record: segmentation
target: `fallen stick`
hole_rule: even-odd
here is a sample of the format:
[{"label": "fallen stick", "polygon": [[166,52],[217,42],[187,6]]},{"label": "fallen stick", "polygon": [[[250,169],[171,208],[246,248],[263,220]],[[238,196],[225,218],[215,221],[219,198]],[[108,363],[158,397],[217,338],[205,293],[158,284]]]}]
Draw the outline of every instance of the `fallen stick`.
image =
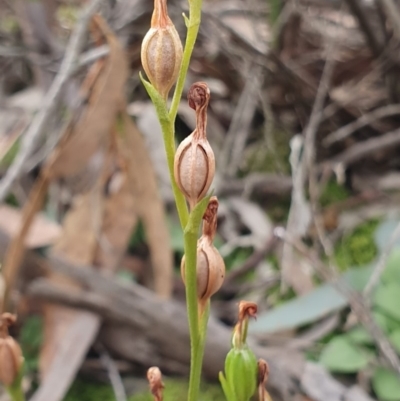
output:
[{"label": "fallen stick", "polygon": [[[52,258],[47,267],[78,281],[84,289],[71,292],[53,284],[44,278],[37,279],[30,284],[27,291],[29,296],[74,307],[87,309],[103,317],[104,323],[100,340],[112,352],[146,366],[159,365],[162,370],[171,373],[187,374],[189,367],[189,336],[185,306],[175,301],[166,301],[159,298],[152,292],[134,283],[127,283],[111,276],[103,274],[89,267],[77,267],[63,260]],[[354,388],[348,389],[339,383],[318,365],[307,363],[301,353],[289,349],[266,347],[257,344],[255,338],[251,338],[252,346],[257,356],[266,359],[270,366],[269,389],[275,400],[291,400],[299,391],[314,396],[314,401],[337,401],[345,399],[350,391],[353,397]],[[215,379],[222,368],[225,356],[229,349],[231,330],[211,317],[209,326],[203,371],[206,378]],[[318,372],[329,385],[318,389],[319,396],[315,397],[315,383],[310,376],[311,372]],[[351,401],[363,401],[370,400],[366,393],[356,386],[358,397],[354,396]],[[332,386],[337,390],[333,395],[329,393]]]}]

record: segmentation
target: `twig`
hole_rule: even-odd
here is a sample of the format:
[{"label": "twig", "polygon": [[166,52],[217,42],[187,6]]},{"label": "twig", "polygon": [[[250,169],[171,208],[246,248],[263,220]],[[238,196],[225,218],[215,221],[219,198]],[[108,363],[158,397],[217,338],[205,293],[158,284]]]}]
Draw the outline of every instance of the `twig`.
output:
[{"label": "twig", "polygon": [[225,179],[219,183],[218,190],[218,195],[230,195],[237,194],[241,195],[244,191],[249,196],[251,196],[253,192],[259,192],[264,194],[289,194],[292,188],[292,180],[290,176],[270,173],[251,173],[242,179]]},{"label": "twig", "polygon": [[275,126],[276,124],[274,115],[267,91],[262,92],[260,87],[258,94],[263,112],[264,118],[264,137],[265,149],[261,153],[261,157],[265,157],[265,152],[271,157],[275,165],[276,171],[284,172],[285,168],[277,150],[276,142],[274,136]]},{"label": "twig", "polygon": [[386,12],[388,19],[391,20],[392,26],[393,29],[398,40],[399,38],[400,40],[400,17],[399,10],[394,3],[393,0],[380,0],[380,1],[384,8]]},{"label": "twig", "polygon": [[352,164],[358,161],[368,155],[375,152],[400,144],[400,129],[396,129],[385,134],[362,142],[354,145],[325,163],[324,164],[329,166],[340,164],[347,166]]},{"label": "twig", "polygon": [[317,172],[315,168],[315,141],[316,133],[323,117],[323,105],[329,89],[329,85],[332,75],[334,67],[334,64],[332,56],[334,52],[334,41],[332,40],[329,45],[328,50],[328,54],[317,95],[313,108],[309,124],[305,131],[305,157],[309,174],[309,183],[310,204],[312,219],[320,241],[328,257],[331,258],[333,253],[333,248],[330,242],[326,238],[323,225],[321,221],[318,204],[319,200],[319,187],[317,184]]},{"label": "twig", "polygon": [[362,323],[373,339],[386,361],[396,372],[400,377],[400,361],[397,354],[381,329],[374,320],[363,296],[352,289],[342,280],[338,277],[333,268],[328,269],[315,255],[310,254],[309,250],[302,242],[291,239],[282,227],[275,230],[275,234],[286,242],[287,240],[300,253],[308,259],[318,275],[324,280],[331,282],[335,289],[343,295],[347,300],[351,308],[358,320]]},{"label": "twig", "polygon": [[349,7],[354,15],[357,19],[370,47],[375,55],[375,56],[379,56],[383,49],[383,44],[377,34],[377,31],[374,27],[371,21],[370,14],[365,8],[365,3],[360,0],[347,0]]},{"label": "twig", "polygon": [[[324,252],[329,261],[329,271],[326,267],[317,257],[309,255],[305,246],[298,241],[294,245],[298,251],[302,253],[309,258],[317,273],[325,280],[333,280],[334,287],[347,299],[352,310],[358,319],[365,327],[372,337],[387,362],[397,373],[400,377],[400,360],[397,354],[381,329],[376,323],[373,318],[367,302],[363,295],[356,292],[345,283],[339,279],[336,267],[332,264],[333,256],[333,247],[326,235],[323,227],[318,217],[317,204],[318,199],[317,194],[316,178],[315,173],[310,175],[310,200],[313,211],[313,217],[318,237]],[[310,159],[310,170],[312,167],[313,159]]]},{"label": "twig", "polygon": [[96,61],[100,58],[104,57],[108,55],[110,50],[108,45],[102,45],[92,49],[91,49],[79,56],[79,58],[76,67],[73,72],[74,73],[78,72],[80,69]]},{"label": "twig", "polygon": [[[306,229],[311,220],[308,205],[305,199],[304,190],[304,181],[308,175],[309,179],[310,193],[313,192],[316,198],[315,190],[311,191],[316,188],[314,167],[315,157],[315,140],[317,132],[323,116],[323,107],[329,88],[329,83],[333,72],[334,64],[332,57],[334,43],[332,40],[327,48],[327,57],[308,124],[304,130],[304,137],[303,146],[304,152],[302,157],[299,149],[296,150],[296,142],[293,141],[291,158],[293,181],[292,199],[288,217],[287,230],[292,233],[294,232],[299,236],[303,235],[302,230]],[[291,284],[292,278],[292,274],[291,269],[293,265],[293,247],[288,243],[284,243],[282,254],[282,289],[286,281]],[[316,203],[310,205],[315,213]],[[303,228],[299,227],[299,221],[302,221]],[[316,221],[316,214],[312,213]],[[307,210],[309,216],[305,216]]]},{"label": "twig", "polygon": [[315,154],[315,138],[323,116],[322,112],[324,103],[329,90],[329,85],[335,64],[332,57],[334,44],[332,40],[327,49],[327,58],[318,89],[315,101],[312,110],[309,122],[304,131],[304,154],[305,162],[310,175],[314,164]]},{"label": "twig", "polygon": [[107,370],[108,374],[114,393],[116,401],[127,401],[127,397],[123,382],[120,375],[117,367],[113,360],[103,345],[99,343],[95,348],[99,351],[100,355],[100,359],[102,363]]},{"label": "twig", "polygon": [[327,146],[346,138],[354,132],[359,129],[379,119],[393,115],[400,114],[400,104],[391,104],[377,109],[369,113],[363,115],[356,120],[342,127],[328,135],[323,141],[323,145]]},{"label": "twig", "polygon": [[386,266],[388,258],[393,247],[396,242],[400,236],[400,221],[396,226],[392,234],[388,243],[385,248],[381,254],[379,259],[366,286],[364,290],[364,298],[369,299],[374,289],[378,283],[383,272]]},{"label": "twig", "polygon": [[19,178],[23,171],[25,163],[34,150],[40,139],[44,129],[50,118],[53,114],[63,89],[75,68],[75,64],[82,47],[87,24],[90,18],[97,10],[102,0],[92,0],[82,16],[72,34],[65,52],[64,58],[61,64],[60,69],[46,95],[42,106],[40,110],[33,119],[22,140],[21,147],[14,161],[7,171],[0,183],[0,203],[4,200],[15,181]]},{"label": "twig", "polygon": [[240,164],[250,129],[250,125],[253,118],[258,101],[257,91],[262,81],[263,70],[259,67],[255,68],[249,68],[250,73],[240,97],[233,116],[226,138],[227,138],[222,155],[220,165],[222,165],[221,170],[223,173],[232,178],[235,174],[237,169]]}]

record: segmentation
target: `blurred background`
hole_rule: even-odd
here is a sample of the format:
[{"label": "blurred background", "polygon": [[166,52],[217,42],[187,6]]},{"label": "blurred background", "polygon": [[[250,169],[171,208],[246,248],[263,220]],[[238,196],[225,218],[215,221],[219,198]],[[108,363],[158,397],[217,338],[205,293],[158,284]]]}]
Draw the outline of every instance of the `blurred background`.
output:
[{"label": "blurred background", "polygon": [[[400,7],[397,0],[204,0],[202,21],[176,123],[176,136],[178,143],[195,129],[195,114],[186,101],[187,90],[195,81],[205,81],[211,89],[207,133],[216,157],[216,176],[212,187],[220,202],[216,245],[226,262],[227,274],[221,290],[213,297],[201,401],[224,400],[217,379],[230,345],[231,330],[236,321],[239,300],[258,302],[258,318],[250,325],[250,341],[257,356],[265,358],[270,365],[269,392],[274,401],[400,401],[400,96],[399,73]],[[147,367],[158,365],[165,376],[165,400],[185,399],[189,364],[189,346],[184,289],[179,270],[183,249],[183,238],[175,208],[158,119],[139,78],[141,41],[149,28],[153,3],[149,0],[33,0],[0,0],[0,256],[2,263],[1,295],[6,309],[18,314],[18,323],[11,332],[20,341],[26,360],[25,390],[32,401],[127,401],[151,400],[145,379]],[[187,1],[168,0],[168,11],[184,43],[185,30],[182,12],[188,13]]]}]

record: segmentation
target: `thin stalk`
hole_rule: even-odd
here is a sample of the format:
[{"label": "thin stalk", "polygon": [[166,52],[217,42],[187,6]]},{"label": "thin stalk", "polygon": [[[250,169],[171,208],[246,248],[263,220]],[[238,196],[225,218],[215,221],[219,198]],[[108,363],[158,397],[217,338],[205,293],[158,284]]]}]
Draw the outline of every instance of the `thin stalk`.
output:
[{"label": "thin stalk", "polygon": [[11,386],[7,388],[10,395],[12,401],[25,401],[25,396],[22,390],[21,386]]},{"label": "thin stalk", "polygon": [[174,174],[175,141],[174,128],[174,124],[170,119],[165,101],[151,83],[147,81],[139,74],[140,78],[148,93],[155,107],[156,112],[162,131],[165,150],[167,158],[167,163],[175,200],[182,229],[185,229],[189,220],[189,213],[184,195],[180,191],[175,181]]},{"label": "thin stalk", "polygon": [[185,275],[186,297],[187,311],[189,323],[190,338],[191,360],[188,397],[188,401],[197,401],[197,396],[200,382],[201,368],[201,356],[199,352],[200,339],[198,315],[197,284],[196,270],[197,256],[197,232],[186,231],[184,235],[185,255]]},{"label": "thin stalk", "polygon": [[174,124],[182,94],[191,57],[197,37],[201,20],[201,16],[202,0],[193,0],[189,2],[190,11],[189,20],[186,20],[187,24],[187,35],[183,54],[181,67],[175,89],[169,112],[169,116],[172,124]]},{"label": "thin stalk", "polygon": [[191,358],[191,367],[189,383],[188,401],[198,401],[198,397],[201,380],[202,367],[203,361],[207,328],[208,319],[209,315],[209,301],[207,306],[200,320],[200,330],[195,347],[194,352]]},{"label": "thin stalk", "polygon": [[199,305],[197,295],[197,241],[199,229],[201,222],[210,199],[210,197],[204,197],[195,207],[191,212],[188,224],[184,232],[185,256],[185,275],[186,297],[189,325],[191,345],[191,365],[189,382],[188,401],[198,401],[198,396],[201,376],[204,347],[204,341],[207,323],[209,303],[201,318],[201,322],[199,322]]},{"label": "thin stalk", "polygon": [[[174,135],[174,128],[171,122],[168,124],[161,124],[164,139],[164,143],[167,159],[169,173],[176,205],[182,229],[184,230],[187,225],[189,217],[188,207],[184,196],[178,187],[175,180],[174,173],[175,142]],[[195,248],[197,250],[197,242]]]},{"label": "thin stalk", "polygon": [[197,261],[197,232],[185,231],[185,269],[186,297],[187,309],[189,320],[189,326],[191,342],[191,360],[189,384],[188,397],[188,401],[197,401],[199,392],[206,335],[209,312],[209,301],[199,323],[199,308],[198,310],[196,265]]}]

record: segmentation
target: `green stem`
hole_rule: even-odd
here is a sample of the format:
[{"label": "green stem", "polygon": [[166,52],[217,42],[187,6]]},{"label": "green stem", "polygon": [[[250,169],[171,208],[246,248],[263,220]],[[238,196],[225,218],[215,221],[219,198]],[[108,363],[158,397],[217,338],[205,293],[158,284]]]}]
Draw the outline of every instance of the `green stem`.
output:
[{"label": "green stem", "polygon": [[188,401],[197,401],[197,396],[200,382],[201,370],[201,356],[199,352],[200,340],[199,330],[198,311],[196,267],[197,259],[197,233],[189,231],[185,231],[184,235],[185,253],[185,277],[186,297],[187,311],[189,323],[191,356]]},{"label": "green stem", "polygon": [[12,401],[25,401],[25,396],[20,385],[14,385],[7,388],[7,389],[10,395]]},{"label": "green stem", "polygon": [[210,200],[209,195],[200,201],[191,212],[188,223],[184,231],[185,259],[185,280],[187,309],[189,325],[191,348],[191,362],[188,397],[188,401],[198,401],[198,395],[200,383],[202,367],[202,362],[204,350],[204,342],[207,326],[207,322],[209,307],[209,302],[208,302],[199,323],[199,303],[197,295],[197,246],[198,234],[202,218]]},{"label": "green stem", "polygon": [[201,318],[200,325],[200,331],[195,346],[191,355],[191,367],[189,383],[188,401],[198,401],[198,397],[201,379],[202,367],[204,352],[206,336],[209,313],[209,300],[207,306]]},{"label": "green stem", "polygon": [[[176,205],[182,229],[184,230],[188,223],[189,215],[187,204],[184,196],[178,187],[175,180],[174,173],[175,144],[174,133],[174,126],[170,121],[169,124],[161,124],[164,140],[164,144],[166,153],[169,172],[171,182]],[[197,243],[195,248],[197,250]]]},{"label": "green stem", "polygon": [[202,0],[193,0],[189,1],[190,11],[189,19],[187,25],[187,33],[180,71],[176,85],[172,101],[170,108],[169,115],[171,122],[174,124],[177,113],[182,94],[191,57],[197,37],[201,20],[201,16]]}]

